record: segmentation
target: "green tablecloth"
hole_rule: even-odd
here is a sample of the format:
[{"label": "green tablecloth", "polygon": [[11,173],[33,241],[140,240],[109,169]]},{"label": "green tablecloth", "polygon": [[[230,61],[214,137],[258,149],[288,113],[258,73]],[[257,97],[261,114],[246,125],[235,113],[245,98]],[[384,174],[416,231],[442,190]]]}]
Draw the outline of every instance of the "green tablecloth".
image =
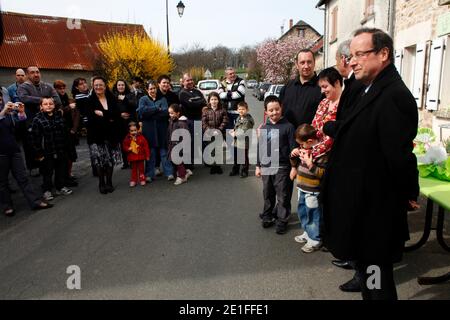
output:
[{"label": "green tablecloth", "polygon": [[420,176],[419,181],[420,187],[420,191],[422,194],[447,210],[450,210],[450,182],[446,181],[439,180],[432,178],[421,178]]}]

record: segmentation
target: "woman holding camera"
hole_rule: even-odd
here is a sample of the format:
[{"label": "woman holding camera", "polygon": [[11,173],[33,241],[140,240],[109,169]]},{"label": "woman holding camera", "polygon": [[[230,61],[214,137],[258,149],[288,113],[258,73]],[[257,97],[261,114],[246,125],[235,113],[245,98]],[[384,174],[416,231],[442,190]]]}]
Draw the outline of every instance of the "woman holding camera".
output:
[{"label": "woman holding camera", "polygon": [[48,209],[54,206],[42,200],[40,196],[35,190],[29,180],[27,174],[20,148],[16,141],[15,132],[15,128],[27,119],[24,109],[23,103],[13,103],[9,102],[3,105],[3,96],[0,92],[0,206],[6,216],[13,216],[15,213],[8,185],[8,177],[10,171],[17,182],[32,210]]}]

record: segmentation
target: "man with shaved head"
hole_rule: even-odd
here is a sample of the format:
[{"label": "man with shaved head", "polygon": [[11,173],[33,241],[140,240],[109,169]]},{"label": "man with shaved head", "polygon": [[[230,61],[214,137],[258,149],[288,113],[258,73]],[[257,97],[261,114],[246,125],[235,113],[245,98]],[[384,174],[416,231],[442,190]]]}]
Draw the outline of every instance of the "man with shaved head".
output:
[{"label": "man with shaved head", "polygon": [[15,83],[14,83],[7,88],[8,92],[9,95],[12,102],[19,102],[19,99],[17,95],[17,89],[19,85],[23,84],[26,80],[27,79],[26,76],[25,71],[22,69],[17,69],[15,73],[15,79],[16,79]]},{"label": "man with shaved head", "polygon": [[191,121],[201,121],[202,114],[202,110],[207,104],[205,99],[203,95],[199,90],[194,87],[194,82],[192,76],[187,73],[183,75],[183,87],[179,94],[180,102],[183,108],[184,115]]}]

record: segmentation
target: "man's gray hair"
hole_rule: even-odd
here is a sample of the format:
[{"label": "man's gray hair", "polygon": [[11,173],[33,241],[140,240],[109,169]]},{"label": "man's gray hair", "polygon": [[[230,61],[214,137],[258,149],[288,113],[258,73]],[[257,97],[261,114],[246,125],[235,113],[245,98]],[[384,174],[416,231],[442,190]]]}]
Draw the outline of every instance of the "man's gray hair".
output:
[{"label": "man's gray hair", "polygon": [[231,67],[228,67],[224,70],[227,71],[235,71],[235,68]]},{"label": "man's gray hair", "polygon": [[340,57],[343,56],[347,58],[350,56],[350,48],[351,40],[349,39],[340,43],[340,44],[338,47],[336,54],[336,56]]}]

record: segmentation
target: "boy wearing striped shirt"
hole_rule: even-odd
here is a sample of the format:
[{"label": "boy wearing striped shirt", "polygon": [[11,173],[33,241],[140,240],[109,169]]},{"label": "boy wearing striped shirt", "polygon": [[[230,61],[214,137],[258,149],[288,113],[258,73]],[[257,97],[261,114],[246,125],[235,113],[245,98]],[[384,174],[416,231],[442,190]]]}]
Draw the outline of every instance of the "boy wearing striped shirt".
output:
[{"label": "boy wearing striped shirt", "polygon": [[[300,157],[291,159],[292,166],[297,168],[298,206],[298,213],[300,221],[304,231],[304,234],[294,237],[297,242],[306,244],[301,248],[304,253],[310,253],[320,249],[322,244],[320,235],[320,231],[322,220],[322,214],[318,199],[320,191],[320,182],[325,172],[325,168],[327,163],[327,153],[313,160],[312,155],[312,148],[319,143],[316,129],[312,126],[308,124],[303,124],[296,130],[295,135],[296,140],[300,147]],[[295,180],[295,174],[291,173],[291,179]]]}]

